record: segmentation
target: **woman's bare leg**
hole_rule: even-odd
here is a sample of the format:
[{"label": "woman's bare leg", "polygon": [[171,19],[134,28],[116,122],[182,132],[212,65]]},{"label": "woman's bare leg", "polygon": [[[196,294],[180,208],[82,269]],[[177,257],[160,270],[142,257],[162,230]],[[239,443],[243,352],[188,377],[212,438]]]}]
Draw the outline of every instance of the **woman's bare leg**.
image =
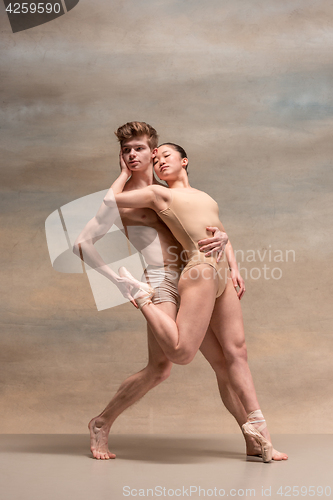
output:
[{"label": "woman's bare leg", "polygon": [[211,320],[210,325],[220,344],[225,357],[229,377],[231,384],[241,401],[247,414],[259,408],[259,404],[257,398],[250,370],[247,361],[247,355],[241,306],[234,288],[232,281],[228,280],[225,291],[216,301]]},{"label": "woman's bare leg", "polygon": [[[178,288],[181,298],[181,306],[177,318],[176,323],[167,317],[152,304],[148,304],[142,308],[142,312],[150,325],[158,342],[169,359],[175,363],[185,364],[191,361],[201,344],[210,321],[211,329],[215,334],[224,354],[226,368],[230,384],[225,390],[221,377],[222,371],[220,370],[220,387],[226,405],[234,415],[239,424],[245,423],[247,415],[259,407],[250,370],[248,366],[242,315],[240,304],[231,280],[229,280],[225,292],[215,301],[217,285],[213,268],[208,269],[206,265],[196,266],[204,271],[204,277],[199,275],[197,279],[190,279],[185,275],[180,279]],[[275,452],[275,459],[287,458],[286,455]],[[266,438],[271,439],[266,428],[262,433]],[[209,280],[208,273],[212,273]]]},{"label": "woman's bare leg", "polygon": [[[216,375],[219,391],[223,404],[235,419],[240,427],[247,421],[247,414],[239,398],[231,385],[228,373],[227,364],[220,344],[211,327],[209,327],[200,348],[200,350],[212,367]],[[253,455],[261,452],[257,445],[255,441],[247,436],[244,436],[246,444],[246,454]]]},{"label": "woman's bare leg", "polygon": [[[247,361],[247,351],[246,347],[242,314],[240,303],[231,280],[228,280],[226,288],[224,292],[216,301],[210,324],[222,349],[231,386],[237,395],[247,415],[252,412],[260,408],[255,389],[252,377]],[[286,459],[287,455],[278,452],[273,449],[273,458],[276,460]],[[267,427],[260,432],[265,438],[271,441]]]},{"label": "woman's bare leg", "polygon": [[[181,299],[181,303],[176,322],[152,304],[148,304],[142,307],[142,312],[151,328],[159,344],[170,361],[179,364],[187,364],[193,359],[200,346],[209,324],[214,307],[217,287],[218,286],[215,269],[204,264],[194,267],[198,271],[195,275],[197,278],[193,279],[189,276],[189,272],[184,274],[179,281],[178,288]],[[204,271],[203,275],[200,273]]]},{"label": "woman's bare leg", "polygon": [[[225,406],[235,419],[240,427],[247,421],[247,414],[239,398],[231,385],[228,373],[227,364],[220,344],[211,327],[209,327],[200,348],[200,350],[212,367],[215,372],[219,390],[222,401]],[[247,436],[244,436],[246,444],[246,454],[250,456],[256,455],[261,453],[260,447],[258,445],[255,440]],[[273,448],[273,459],[278,461],[287,459],[287,455],[279,452]]]},{"label": "woman's bare leg", "polygon": [[227,364],[220,344],[211,327],[209,327],[200,348],[200,350],[213,369],[216,375],[218,386],[222,401],[226,408],[234,417],[240,427],[246,422],[247,414],[239,398],[231,385],[229,378]]}]

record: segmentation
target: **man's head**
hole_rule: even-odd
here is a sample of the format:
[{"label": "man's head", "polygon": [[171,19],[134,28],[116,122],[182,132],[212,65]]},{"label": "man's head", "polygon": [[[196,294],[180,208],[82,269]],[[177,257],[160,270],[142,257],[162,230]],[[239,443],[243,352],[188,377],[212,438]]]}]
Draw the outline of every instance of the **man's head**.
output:
[{"label": "man's head", "polygon": [[122,126],[118,128],[115,134],[117,137],[121,147],[122,147],[124,143],[128,141],[139,137],[146,136],[148,144],[151,150],[157,148],[158,142],[158,136],[156,131],[153,127],[148,124],[144,122],[132,121],[134,122],[129,122]]},{"label": "man's head", "polygon": [[146,169],[151,168],[153,159],[157,150],[158,138],[156,130],[145,122],[129,122],[119,128],[115,133],[120,143],[122,156],[127,166],[132,172],[137,171],[146,171]]}]

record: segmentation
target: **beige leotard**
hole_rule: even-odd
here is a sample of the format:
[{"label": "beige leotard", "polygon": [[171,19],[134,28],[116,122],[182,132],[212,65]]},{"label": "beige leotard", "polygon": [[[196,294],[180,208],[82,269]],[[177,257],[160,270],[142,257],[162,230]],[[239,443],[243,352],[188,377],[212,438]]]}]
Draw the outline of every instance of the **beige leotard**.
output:
[{"label": "beige leotard", "polygon": [[169,189],[172,196],[171,205],[166,209],[158,212],[159,217],[162,219],[185,250],[187,263],[182,272],[182,275],[194,267],[204,263],[212,267],[216,270],[218,277],[218,284],[217,297],[221,295],[224,291],[229,273],[228,270],[228,263],[224,257],[218,264],[215,256],[206,257],[204,253],[199,251],[198,241],[212,236],[210,232],[206,230],[206,226],[215,226],[220,225],[218,204],[209,195],[201,191],[189,189]]}]

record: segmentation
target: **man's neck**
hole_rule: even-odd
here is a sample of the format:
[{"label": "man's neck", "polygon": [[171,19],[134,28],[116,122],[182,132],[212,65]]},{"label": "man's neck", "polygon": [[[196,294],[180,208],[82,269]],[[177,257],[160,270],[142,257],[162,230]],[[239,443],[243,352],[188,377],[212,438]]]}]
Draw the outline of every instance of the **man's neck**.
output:
[{"label": "man's neck", "polygon": [[141,188],[149,186],[153,184],[153,170],[152,166],[143,171],[132,171],[132,175],[129,181],[128,182],[128,187],[132,189],[141,189]]}]

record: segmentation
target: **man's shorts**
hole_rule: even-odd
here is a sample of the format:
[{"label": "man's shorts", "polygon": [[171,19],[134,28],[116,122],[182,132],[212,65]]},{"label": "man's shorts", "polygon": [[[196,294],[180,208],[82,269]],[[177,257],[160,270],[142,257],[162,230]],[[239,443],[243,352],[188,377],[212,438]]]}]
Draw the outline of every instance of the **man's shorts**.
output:
[{"label": "man's shorts", "polygon": [[159,304],[165,302],[172,302],[179,308],[179,304],[178,283],[180,275],[180,269],[176,266],[168,265],[164,267],[148,265],[144,273],[142,280],[150,284],[151,287],[155,289],[155,294],[151,301],[155,304]]}]

